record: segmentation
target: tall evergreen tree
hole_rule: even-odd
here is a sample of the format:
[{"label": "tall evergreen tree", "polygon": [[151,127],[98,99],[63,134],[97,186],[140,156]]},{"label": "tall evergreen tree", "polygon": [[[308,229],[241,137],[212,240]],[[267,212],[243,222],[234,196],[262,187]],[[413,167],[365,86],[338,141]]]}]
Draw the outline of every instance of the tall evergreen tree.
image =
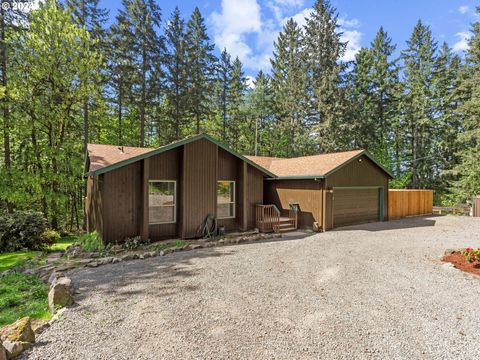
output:
[{"label": "tall evergreen tree", "polygon": [[384,163],[388,163],[391,157],[398,161],[395,150],[397,137],[398,111],[401,89],[399,77],[399,68],[396,60],[391,58],[396,46],[391,44],[391,39],[381,26],[369,49],[361,49],[357,55],[350,77],[351,86],[350,93],[352,103],[351,122],[351,128],[354,134],[354,140],[355,146],[367,149],[377,158]]},{"label": "tall evergreen tree", "polygon": [[243,149],[237,146],[248,142],[244,135],[252,130],[250,124],[245,122],[245,110],[244,112],[245,93],[247,88],[245,75],[243,69],[243,65],[237,56],[232,64],[230,100],[228,106],[231,119],[227,133],[227,143],[239,152]]},{"label": "tall evergreen tree", "polygon": [[435,136],[433,133],[435,129],[434,110],[434,93],[433,80],[435,72],[436,58],[436,45],[430,29],[419,20],[415,27],[411,36],[407,43],[408,48],[401,52],[404,63],[405,93],[403,98],[404,122],[405,135],[408,141],[407,153],[409,157],[411,173],[411,187],[416,188],[429,187],[433,178],[439,175],[432,173],[432,164],[438,156],[433,151],[432,142]]},{"label": "tall evergreen tree", "polygon": [[[458,113],[462,118],[462,125],[463,133],[459,133],[457,136],[461,149],[458,153],[459,158],[459,164],[454,167],[453,173],[458,178],[452,184],[453,193],[457,200],[464,201],[474,195],[480,194],[480,88],[480,20],[473,24],[472,30],[473,34],[469,42],[469,47],[466,57],[466,63],[461,72],[461,81],[459,85],[458,94],[462,102],[458,109]],[[480,14],[480,7],[477,7],[477,14]]]},{"label": "tall evergreen tree", "polygon": [[276,137],[275,141],[279,154],[290,157],[303,154],[308,153],[309,133],[308,127],[305,125],[307,102],[307,93],[306,91],[307,81],[305,68],[302,32],[294,20],[290,19],[286,24],[274,45],[273,59],[271,60],[272,68],[272,86],[274,97],[274,107],[275,115],[277,120]]},{"label": "tall evergreen tree", "polygon": [[216,79],[215,89],[217,102],[217,113],[219,114],[221,123],[221,131],[220,132],[222,141],[227,142],[227,130],[229,123],[229,104],[231,100],[232,82],[232,64],[230,55],[225,48],[221,54],[217,64]]},{"label": "tall evergreen tree", "polygon": [[134,100],[138,114],[140,124],[139,135],[139,144],[142,148],[145,144],[146,121],[147,108],[158,105],[158,92],[161,86],[161,82],[163,78],[162,70],[160,65],[163,58],[164,50],[164,42],[163,37],[159,35],[159,31],[161,24],[161,11],[157,4],[152,0],[123,0],[122,3],[124,8],[119,11],[118,19],[122,24],[119,28],[121,38],[129,49],[126,61],[132,61],[135,70],[133,74],[133,90]]},{"label": "tall evergreen tree", "polygon": [[[108,10],[99,7],[99,0],[67,0],[65,3],[67,8],[70,13],[73,22],[77,24],[81,27],[85,27],[87,31],[89,31],[91,39],[94,40],[93,46],[101,52],[105,50],[104,42],[106,33],[104,27],[105,24],[108,18]],[[90,111],[89,113],[92,94],[87,94],[82,104],[84,135],[83,133],[84,143],[84,151],[85,153],[90,134]],[[92,81],[90,79],[86,81]]]},{"label": "tall evergreen tree", "polygon": [[342,80],[342,75],[345,65],[341,60],[346,50],[346,43],[342,42],[336,12],[328,0],[317,0],[310,15],[307,20],[305,28],[305,50],[307,66],[307,72],[309,87],[310,103],[308,107],[310,120],[317,134],[319,151],[335,151],[343,147],[341,140],[343,131],[341,122],[344,110],[343,95],[340,87]]},{"label": "tall evergreen tree", "polygon": [[197,6],[193,12],[187,24],[187,33],[186,37],[187,49],[187,56],[189,79],[189,104],[190,112],[193,118],[195,133],[200,134],[202,124],[212,112],[211,100],[213,99],[213,81],[216,58],[213,54],[214,45],[210,43],[205,24],[205,21],[201,14]]},{"label": "tall evergreen tree", "polygon": [[270,79],[263,71],[259,71],[253,83],[253,88],[248,91],[246,95],[246,109],[248,116],[254,125],[254,130],[251,134],[252,140],[248,142],[254,146],[246,151],[249,153],[255,155],[273,155],[273,150],[272,145],[271,134],[274,127],[273,124],[272,108],[273,100],[273,93]]},{"label": "tall evergreen tree", "polygon": [[172,129],[171,133],[166,140],[169,141],[176,140],[182,137],[182,130],[186,123],[186,117],[188,110],[188,75],[187,46],[185,36],[185,25],[178,8],[176,7],[169,21],[165,31],[166,47],[165,61],[166,73],[166,83],[165,87],[166,103],[166,113]]}]

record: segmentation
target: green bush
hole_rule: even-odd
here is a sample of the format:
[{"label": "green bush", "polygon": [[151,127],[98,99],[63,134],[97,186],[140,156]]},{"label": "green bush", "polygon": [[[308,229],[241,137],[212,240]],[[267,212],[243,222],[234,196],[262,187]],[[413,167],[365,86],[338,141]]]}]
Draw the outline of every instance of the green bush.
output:
[{"label": "green bush", "polygon": [[17,211],[11,214],[4,213],[0,215],[0,252],[15,251],[24,249],[39,250],[44,250],[49,244],[50,239],[42,238],[42,234],[47,230],[47,221],[40,212],[26,211]]},{"label": "green bush", "polygon": [[79,236],[78,237],[75,243],[81,246],[84,251],[91,252],[96,252],[105,250],[105,246],[100,238],[96,232],[92,232],[90,233],[86,233]]},{"label": "green bush", "polygon": [[50,246],[60,241],[62,239],[61,238],[60,234],[56,231],[52,229],[47,229],[49,230],[45,230],[41,235],[42,242],[47,245]]}]

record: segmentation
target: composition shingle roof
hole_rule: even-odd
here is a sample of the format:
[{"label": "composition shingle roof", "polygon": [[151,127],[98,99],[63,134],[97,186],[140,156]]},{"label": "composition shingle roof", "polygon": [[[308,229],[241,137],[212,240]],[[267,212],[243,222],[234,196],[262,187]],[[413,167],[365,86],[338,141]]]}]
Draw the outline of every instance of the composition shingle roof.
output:
[{"label": "composition shingle roof", "polygon": [[254,156],[245,156],[250,160],[265,168],[274,174],[279,177],[292,177],[323,176],[349,160],[359,155],[365,151],[363,150],[353,150],[355,151],[350,151],[324,154],[291,158],[281,158]]},{"label": "composition shingle roof", "polygon": [[110,145],[96,144],[88,144],[87,149],[90,162],[89,171],[94,171],[114,164],[133,157],[147,153],[155,149],[152,148],[146,148]]}]

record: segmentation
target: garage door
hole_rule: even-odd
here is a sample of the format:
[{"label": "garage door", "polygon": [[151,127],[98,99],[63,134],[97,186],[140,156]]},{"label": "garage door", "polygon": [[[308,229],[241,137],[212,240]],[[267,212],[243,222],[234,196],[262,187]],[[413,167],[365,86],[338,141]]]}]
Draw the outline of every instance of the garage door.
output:
[{"label": "garage door", "polygon": [[333,196],[333,226],[336,227],[369,222],[378,221],[379,217],[379,188],[371,188],[365,189],[357,188],[355,189],[334,189]]}]

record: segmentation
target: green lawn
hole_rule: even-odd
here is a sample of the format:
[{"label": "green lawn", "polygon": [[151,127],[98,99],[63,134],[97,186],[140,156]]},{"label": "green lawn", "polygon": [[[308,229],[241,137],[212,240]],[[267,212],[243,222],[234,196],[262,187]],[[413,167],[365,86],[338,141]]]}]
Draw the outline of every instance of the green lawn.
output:
[{"label": "green lawn", "polygon": [[69,246],[73,244],[76,239],[76,236],[74,236],[70,235],[63,238],[61,240],[49,247],[48,251],[63,251]]},{"label": "green lawn", "polygon": [[13,273],[0,278],[0,326],[12,323],[25,316],[29,316],[35,319],[41,319],[48,320],[52,315],[48,309],[48,286],[35,276]]},{"label": "green lawn", "polygon": [[[0,272],[4,271],[13,266],[20,265],[26,261],[27,261],[42,253],[39,251],[18,251],[16,252],[9,252],[0,254]],[[64,251],[68,246],[72,245],[76,238],[75,236],[68,236],[63,238],[58,242],[54,244],[47,249],[48,252],[57,251]]]},{"label": "green lawn", "polygon": [[20,265],[27,260],[31,259],[41,253],[38,251],[20,251],[16,252],[0,253],[0,272],[4,271],[13,266]]}]

